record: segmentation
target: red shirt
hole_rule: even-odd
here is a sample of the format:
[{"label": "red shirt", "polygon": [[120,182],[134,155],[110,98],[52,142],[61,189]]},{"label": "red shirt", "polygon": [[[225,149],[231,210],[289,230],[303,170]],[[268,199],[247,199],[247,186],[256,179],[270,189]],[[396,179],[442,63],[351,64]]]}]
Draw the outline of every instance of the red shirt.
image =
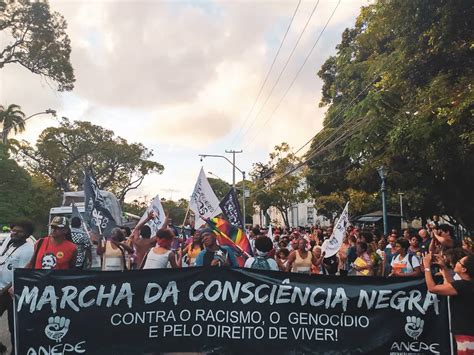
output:
[{"label": "red shirt", "polygon": [[[65,269],[70,269],[71,259],[75,256],[77,248],[75,244],[67,240],[62,241],[59,245],[54,243],[51,236],[47,236],[49,237],[44,238],[41,245],[37,255],[34,267],[36,269],[52,269],[56,270]],[[35,249],[36,250],[41,239],[36,242]]]}]

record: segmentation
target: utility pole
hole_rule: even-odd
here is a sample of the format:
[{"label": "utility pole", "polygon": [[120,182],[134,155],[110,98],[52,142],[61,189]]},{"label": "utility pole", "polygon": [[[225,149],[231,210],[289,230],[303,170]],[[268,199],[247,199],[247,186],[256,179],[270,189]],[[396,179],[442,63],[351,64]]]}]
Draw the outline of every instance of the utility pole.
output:
[{"label": "utility pole", "polygon": [[235,154],[243,153],[243,150],[238,151],[232,150],[225,150],[225,152],[233,155],[232,161],[233,169],[233,176],[232,185],[235,192],[235,172],[236,168],[235,161]]}]

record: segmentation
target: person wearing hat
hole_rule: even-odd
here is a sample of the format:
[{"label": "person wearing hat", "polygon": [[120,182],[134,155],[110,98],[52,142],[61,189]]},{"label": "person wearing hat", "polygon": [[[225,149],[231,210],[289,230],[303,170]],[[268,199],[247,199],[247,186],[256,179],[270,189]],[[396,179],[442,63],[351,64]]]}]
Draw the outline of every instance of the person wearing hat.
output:
[{"label": "person wearing hat", "polygon": [[225,266],[238,267],[238,263],[232,249],[226,246],[219,246],[217,243],[216,235],[214,231],[210,228],[205,228],[201,230],[201,235],[204,248],[198,255],[195,262],[195,266]]},{"label": "person wearing hat", "polygon": [[63,269],[71,269],[75,267],[77,255],[77,246],[73,243],[65,238],[71,233],[68,218],[61,216],[55,216],[50,224],[52,234],[44,238],[39,239],[35,244],[33,257],[27,267],[35,269],[52,269],[56,270]]}]

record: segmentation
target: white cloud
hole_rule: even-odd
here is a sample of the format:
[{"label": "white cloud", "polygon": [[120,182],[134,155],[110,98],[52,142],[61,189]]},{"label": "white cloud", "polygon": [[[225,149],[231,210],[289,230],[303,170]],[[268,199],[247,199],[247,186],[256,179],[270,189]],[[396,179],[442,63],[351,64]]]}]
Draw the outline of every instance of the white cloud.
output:
[{"label": "white cloud", "polygon": [[[63,14],[68,22],[72,46],[72,62],[77,80],[74,92],[65,94],[55,92],[45,81],[17,66],[0,69],[0,101],[19,103],[26,113],[33,113],[49,107],[72,119],[88,120],[105,126],[130,141],[138,141],[153,147],[160,145],[161,150],[177,151],[192,156],[206,149],[212,149],[222,153],[224,149],[244,147],[247,154],[240,157],[248,167],[257,156],[264,156],[277,144],[285,140],[297,148],[321,128],[324,110],[317,108],[322,84],[316,74],[320,66],[334,51],[343,30],[353,24],[361,6],[368,1],[343,1],[299,78],[268,124],[263,125],[287,87],[335,6],[335,1],[321,0],[292,60],[264,110],[243,142],[240,136],[235,147],[229,147],[253,103],[296,5],[294,1],[267,2],[257,1],[186,2],[182,1],[107,1],[51,0],[51,8]],[[303,1],[287,39],[257,107],[256,113],[268,92],[314,6],[315,1]],[[186,180],[173,180],[176,160],[170,159],[163,176],[150,179],[163,185],[194,183]],[[28,131],[22,136],[33,141],[41,130],[54,122],[38,118],[28,123]],[[243,130],[254,121],[252,116]],[[163,162],[163,156],[157,155],[157,161]]]}]

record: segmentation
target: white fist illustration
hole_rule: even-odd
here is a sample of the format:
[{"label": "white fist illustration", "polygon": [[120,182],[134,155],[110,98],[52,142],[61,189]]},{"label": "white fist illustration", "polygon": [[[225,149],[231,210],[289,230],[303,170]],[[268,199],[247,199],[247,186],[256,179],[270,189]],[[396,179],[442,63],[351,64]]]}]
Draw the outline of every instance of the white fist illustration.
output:
[{"label": "white fist illustration", "polygon": [[409,336],[415,340],[417,340],[420,335],[422,334],[423,330],[424,322],[421,318],[414,316],[407,316],[407,323],[405,326],[405,330],[408,336]]},{"label": "white fist illustration", "polygon": [[69,330],[70,320],[64,317],[55,316],[57,317],[49,317],[48,324],[45,329],[45,333],[48,338],[55,341],[59,343]]}]

